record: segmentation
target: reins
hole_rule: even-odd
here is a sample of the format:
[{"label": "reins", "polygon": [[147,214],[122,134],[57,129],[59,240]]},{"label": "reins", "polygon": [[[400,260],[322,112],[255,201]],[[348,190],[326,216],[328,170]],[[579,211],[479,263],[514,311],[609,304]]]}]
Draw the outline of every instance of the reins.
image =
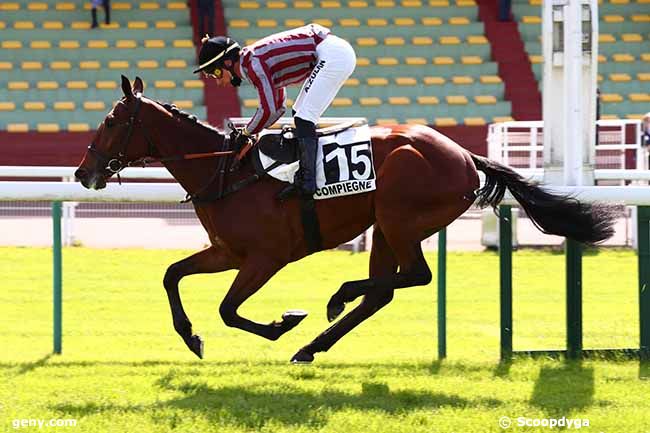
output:
[{"label": "reins", "polygon": [[[149,137],[146,126],[137,118],[142,104],[142,93],[135,94],[136,105],[127,122],[112,126],[127,126],[127,131],[120,143],[118,154],[114,157],[96,149],[94,141],[88,146],[88,150],[99,160],[101,164],[105,164],[105,170],[116,175],[120,185],[121,183],[120,172],[125,168],[135,166],[147,167],[147,164],[186,161],[208,158],[219,158],[217,167],[206,184],[195,193],[187,193],[186,198],[180,203],[185,203],[191,201],[195,203],[203,203],[213,201],[235,192],[261,178],[257,173],[229,185],[225,186],[225,177],[226,171],[233,172],[237,169],[241,160],[253,146],[249,143],[238,151],[229,149],[231,140],[230,135],[224,134],[222,147],[220,151],[184,154],[165,157],[158,157],[146,156],[133,161],[125,161],[128,146],[136,124],[142,125],[142,132],[148,147],[148,154],[154,154],[156,148],[153,142]],[[208,197],[202,197],[211,187],[217,181],[217,193]],[[235,159],[228,170],[226,168],[229,157],[234,155]]]},{"label": "reins", "polygon": [[[171,162],[199,159],[204,158],[208,158],[228,156],[233,155],[236,151],[231,150],[227,151],[220,151],[200,153],[195,153],[185,154],[167,157],[158,158],[150,157],[146,157],[142,160],[145,164]],[[138,161],[135,161],[130,164],[132,164]]]}]

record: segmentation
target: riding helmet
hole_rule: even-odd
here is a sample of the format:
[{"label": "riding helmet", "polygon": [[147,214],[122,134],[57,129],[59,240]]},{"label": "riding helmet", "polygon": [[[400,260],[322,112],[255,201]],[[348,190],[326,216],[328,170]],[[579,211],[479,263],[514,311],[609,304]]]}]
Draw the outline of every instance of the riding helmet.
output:
[{"label": "riding helmet", "polygon": [[212,71],[216,68],[222,68],[225,60],[237,61],[239,57],[240,46],[236,41],[226,36],[215,36],[204,41],[199,54],[199,67],[192,73],[197,73],[203,71]]}]

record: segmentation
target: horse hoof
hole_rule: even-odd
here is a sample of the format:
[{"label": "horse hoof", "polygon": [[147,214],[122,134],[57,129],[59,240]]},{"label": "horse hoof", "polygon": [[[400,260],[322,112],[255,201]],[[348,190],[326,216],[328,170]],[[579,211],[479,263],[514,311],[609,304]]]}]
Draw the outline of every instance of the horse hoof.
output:
[{"label": "horse hoof", "polygon": [[202,338],[198,335],[193,335],[187,344],[190,350],[195,354],[201,359],[203,359],[204,349],[204,343]]},{"label": "horse hoof", "polygon": [[311,364],[314,359],[314,358],[313,354],[309,353],[305,350],[301,349],[292,357],[290,362],[293,364]]},{"label": "horse hoof", "polygon": [[286,330],[283,332],[286,332],[298,325],[299,323],[307,317],[308,313],[303,310],[287,310],[282,316],[283,321],[282,322],[282,327]]},{"label": "horse hoof", "polygon": [[345,308],[345,304],[328,304],[327,309],[327,318],[329,322],[333,322],[344,310]]}]

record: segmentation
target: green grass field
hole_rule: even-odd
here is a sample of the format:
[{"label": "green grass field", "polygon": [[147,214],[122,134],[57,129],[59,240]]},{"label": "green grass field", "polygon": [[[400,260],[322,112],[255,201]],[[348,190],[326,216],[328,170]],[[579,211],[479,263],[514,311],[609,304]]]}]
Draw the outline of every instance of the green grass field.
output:
[{"label": "green grass field", "polygon": [[[49,356],[52,347],[51,250],[31,248],[0,248],[0,431],[149,432],[341,432],[460,432],[497,432],[502,415],[514,419],[510,431],[548,431],[542,427],[516,427],[518,417],[588,419],[591,432],[650,432],[650,368],[635,361],[586,361],[581,363],[521,359],[508,366],[498,364],[498,257],[494,252],[448,254],[448,360],[437,362],[435,285],[399,290],[393,302],[334,346],[328,353],[317,354],[313,366],[292,366],[287,363],[293,353],[327,327],[325,303],[343,281],[366,277],[368,255],[327,251],[287,267],[239,310],[242,315],[263,323],[278,319],[287,308],[308,309],[310,317],[275,343],[222,325],[217,309],[235,273],[188,277],[181,282],[181,295],[195,329],[206,339],[205,360],[197,360],[173,331],[167,300],[161,283],[166,267],[191,251],[64,249],[64,325],[63,356]],[[602,251],[584,257],[584,347],[638,347],[637,265],[635,253],[628,251]],[[514,349],[561,348],[564,340],[564,255],[545,251],[519,251],[514,256]],[[13,419],[77,419],[77,427],[13,429]],[[435,277],[435,254],[427,257]]]}]

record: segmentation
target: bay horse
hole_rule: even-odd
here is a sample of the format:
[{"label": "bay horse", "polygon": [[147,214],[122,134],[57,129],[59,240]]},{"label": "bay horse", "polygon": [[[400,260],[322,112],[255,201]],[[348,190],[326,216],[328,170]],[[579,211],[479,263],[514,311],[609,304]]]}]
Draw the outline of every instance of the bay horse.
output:
[{"label": "bay horse", "polygon": [[[613,234],[614,208],[607,205],[582,203],[571,197],[552,194],[523,178],[508,167],[474,154],[435,130],[424,126],[372,126],[371,133],[374,167],[377,174],[375,191],[319,201],[315,205],[320,224],[323,249],[333,248],[352,239],[374,224],[368,279],[345,282],[327,304],[327,317],[331,323],[344,311],[345,304],[363,295],[363,302],[293,355],[292,362],[312,362],[315,353],[326,351],[348,332],[390,302],[396,289],[428,284],[433,279],[420,245],[421,241],[450,224],[476,202],[480,207],[497,206],[508,189],[541,231],[590,244],[605,240]],[[179,281],[187,275],[240,270],[218,309],[224,323],[274,341],[305,319],[306,312],[289,310],[280,320],[266,324],[253,322],[239,315],[237,309],[284,266],[309,254],[302,226],[299,200],[278,201],[275,197],[284,184],[268,176],[218,200],[194,204],[195,211],[210,240],[209,247],[168,267],[163,282],[170,304],[174,328],[192,352],[203,358],[203,340],[192,332],[192,325],[183,308],[178,287]],[[122,97],[101,123],[75,174],[85,188],[103,189],[108,179],[125,167],[148,157],[158,158],[189,194],[208,193],[214,188],[215,158],[186,159],[182,156],[218,151],[228,139],[226,134],[179,111],[142,96],[143,84],[138,76],[132,84],[122,75]],[[250,177],[254,170],[249,158],[243,158],[238,170],[225,173],[225,185],[234,185]],[[485,174],[487,183],[480,189],[478,170]]]}]

